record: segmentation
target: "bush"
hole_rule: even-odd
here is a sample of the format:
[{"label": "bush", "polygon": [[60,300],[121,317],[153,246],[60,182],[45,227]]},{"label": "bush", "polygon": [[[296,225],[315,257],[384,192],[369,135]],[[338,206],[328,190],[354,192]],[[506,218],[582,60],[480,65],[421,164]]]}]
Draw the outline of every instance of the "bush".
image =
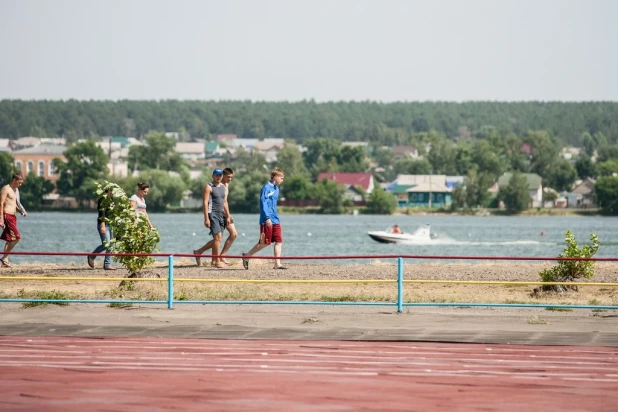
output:
[{"label": "bush", "polygon": [[[556,265],[549,269],[546,269],[540,272],[540,277],[543,282],[573,282],[582,278],[589,279],[593,277],[594,273],[594,261],[559,260]],[[566,246],[562,253],[558,255],[558,258],[590,258],[594,256],[599,249],[600,243],[596,234],[592,233],[590,235],[591,244],[579,248],[574,236],[569,229],[565,236]],[[556,291],[577,290],[577,286],[559,285],[542,285],[542,291]]]},{"label": "bush", "polygon": [[[106,221],[112,228],[114,236],[109,246],[111,251],[117,253],[128,253],[132,254],[143,253],[151,253],[157,250],[156,246],[160,239],[157,229],[150,227],[146,218],[142,215],[136,216],[134,209],[130,206],[130,202],[125,192],[116,184],[105,181],[104,185],[97,183],[95,194],[99,197],[104,197],[101,207],[106,208],[111,201],[111,212]],[[114,260],[124,266],[130,273],[129,277],[140,277],[140,271],[146,266],[154,262],[153,258],[149,256],[114,256]],[[106,193],[109,188],[113,191],[113,199],[107,198]]]}]

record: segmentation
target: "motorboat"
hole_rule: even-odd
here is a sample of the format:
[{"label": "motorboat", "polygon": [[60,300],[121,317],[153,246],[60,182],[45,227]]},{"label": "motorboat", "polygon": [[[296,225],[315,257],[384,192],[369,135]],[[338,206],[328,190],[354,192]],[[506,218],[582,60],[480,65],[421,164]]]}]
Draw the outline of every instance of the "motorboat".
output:
[{"label": "motorboat", "polygon": [[425,224],[418,227],[413,233],[402,233],[404,232],[397,233],[393,231],[393,228],[389,228],[383,231],[369,231],[368,235],[374,240],[381,243],[410,244],[423,244],[436,242],[435,241],[436,236],[431,233],[430,226],[429,224]]}]

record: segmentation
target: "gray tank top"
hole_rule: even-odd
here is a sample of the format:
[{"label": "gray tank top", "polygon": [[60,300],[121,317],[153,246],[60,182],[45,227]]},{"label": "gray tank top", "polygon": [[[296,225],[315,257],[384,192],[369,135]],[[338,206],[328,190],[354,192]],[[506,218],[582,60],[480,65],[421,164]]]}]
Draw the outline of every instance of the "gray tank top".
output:
[{"label": "gray tank top", "polygon": [[219,213],[223,214],[224,212],[225,187],[222,183],[220,186],[214,186],[212,182],[209,184],[212,190],[211,195],[209,201],[208,213]]}]

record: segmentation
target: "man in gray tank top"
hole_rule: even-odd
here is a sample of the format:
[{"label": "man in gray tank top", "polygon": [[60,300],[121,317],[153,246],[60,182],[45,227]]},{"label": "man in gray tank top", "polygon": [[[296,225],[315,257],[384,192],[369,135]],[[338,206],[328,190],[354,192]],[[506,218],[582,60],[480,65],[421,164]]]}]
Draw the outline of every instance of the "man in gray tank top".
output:
[{"label": "man in gray tank top", "polygon": [[224,185],[221,181],[223,176],[223,171],[217,167],[213,172],[212,177],[212,181],[205,186],[203,194],[204,225],[209,228],[212,235],[214,243],[212,248],[213,260],[214,266],[221,268],[225,267],[218,255],[220,250],[222,235],[225,225],[225,217],[230,215],[227,200],[227,192]]}]

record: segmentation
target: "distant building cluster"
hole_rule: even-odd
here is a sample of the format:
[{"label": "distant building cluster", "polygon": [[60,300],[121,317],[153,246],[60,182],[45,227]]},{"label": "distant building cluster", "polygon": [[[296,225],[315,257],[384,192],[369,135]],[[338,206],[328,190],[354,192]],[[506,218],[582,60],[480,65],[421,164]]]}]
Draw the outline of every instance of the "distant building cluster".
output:
[{"label": "distant building cluster", "polygon": [[[317,181],[325,179],[338,182],[345,187],[345,198],[359,205],[364,203],[369,195],[377,188],[391,193],[397,200],[399,207],[449,207],[452,203],[452,193],[455,188],[464,185],[464,176],[428,175],[414,175],[400,174],[393,181],[377,184],[374,180],[374,173],[380,173],[385,170],[373,161],[370,165],[372,172],[356,173],[323,172],[319,174]],[[197,139],[191,142],[179,142],[180,133],[168,132],[165,136],[176,139],[175,150],[190,166],[191,179],[201,176],[203,170],[224,166],[224,157],[235,157],[238,150],[262,154],[268,162],[276,162],[278,152],[286,145],[283,138],[250,139],[240,138],[234,134],[219,134],[212,140]],[[22,137],[14,140],[0,139],[0,152],[9,152],[14,159],[15,167],[25,175],[32,173],[53,182],[58,180],[54,159],[64,159],[64,153],[67,148],[65,138]],[[540,176],[532,173],[523,174],[528,183],[530,198],[530,207],[587,208],[596,207],[593,192],[595,181],[591,178],[576,181],[571,190],[559,193],[548,187],[544,187]],[[137,174],[138,170],[128,170],[129,147],[146,144],[137,138],[117,136],[103,138],[96,143],[109,157],[108,169],[111,176],[124,177]],[[412,146],[394,146],[388,148],[395,159],[422,159],[417,148]],[[509,184],[512,173],[504,173],[488,190],[493,195],[497,194],[501,187]],[[566,160],[573,161],[580,155],[581,148],[564,148],[561,154]],[[343,142],[342,146],[361,147],[368,151],[368,142]],[[552,193],[552,201],[544,201],[544,194]],[[531,148],[524,145],[521,150],[525,152]],[[432,148],[424,147],[426,153]],[[299,146],[301,152],[305,149]]]}]

